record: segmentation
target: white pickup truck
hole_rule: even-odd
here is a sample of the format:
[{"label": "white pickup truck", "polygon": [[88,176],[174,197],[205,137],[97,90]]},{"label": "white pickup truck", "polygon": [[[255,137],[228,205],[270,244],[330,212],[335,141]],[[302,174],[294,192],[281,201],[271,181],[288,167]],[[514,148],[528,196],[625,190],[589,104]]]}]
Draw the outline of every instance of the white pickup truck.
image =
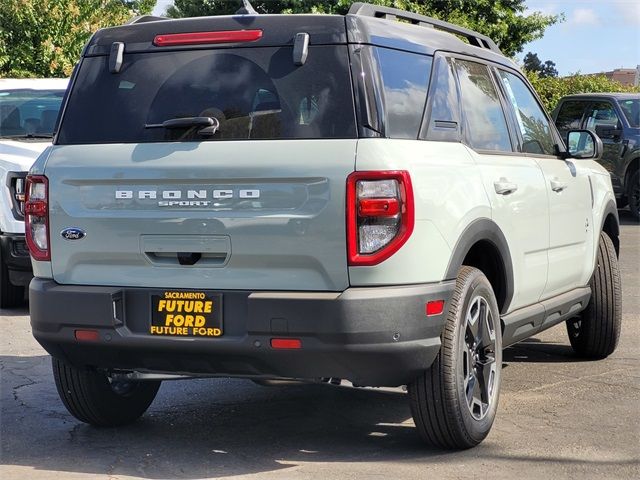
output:
[{"label": "white pickup truck", "polygon": [[24,178],[35,160],[46,147],[50,145],[60,106],[68,83],[68,79],[0,79],[0,186],[3,190],[0,205],[0,308],[14,307],[24,300],[24,289],[32,277],[32,268],[24,236]]}]

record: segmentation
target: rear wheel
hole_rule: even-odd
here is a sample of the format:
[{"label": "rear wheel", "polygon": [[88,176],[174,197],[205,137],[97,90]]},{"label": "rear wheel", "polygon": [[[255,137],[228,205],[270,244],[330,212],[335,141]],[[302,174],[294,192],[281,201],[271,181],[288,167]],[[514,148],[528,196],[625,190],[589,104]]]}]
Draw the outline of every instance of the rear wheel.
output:
[{"label": "rear wheel", "polygon": [[132,423],[144,414],[155,398],[161,382],[157,381],[110,381],[106,374],[92,369],[73,367],[53,358],[52,363],[54,378],[59,395],[67,410],[80,421],[102,427],[109,427],[120,426]]},{"label": "rear wheel", "polygon": [[617,346],[621,327],[621,283],[617,257],[612,241],[606,233],[600,233],[600,239],[596,261],[596,268],[590,281],[591,293],[591,298],[587,307],[579,316],[567,321],[567,328],[570,342],[575,352],[584,357],[597,359],[604,358],[613,353]]},{"label": "rear wheel", "polygon": [[629,182],[627,195],[629,204],[629,208],[632,214],[636,220],[640,219],[640,170],[637,170],[632,176]]},{"label": "rear wheel", "polygon": [[480,443],[489,433],[496,414],[501,380],[502,342],[498,307],[491,285],[483,273],[475,268],[463,266],[458,275],[441,341],[440,351],[431,367],[408,386],[413,418],[419,433],[425,442],[436,447],[453,449],[470,448]]},{"label": "rear wheel", "polygon": [[2,252],[0,250],[0,308],[11,308],[19,306],[24,302],[24,287],[13,285],[10,281],[8,268],[2,256]]}]

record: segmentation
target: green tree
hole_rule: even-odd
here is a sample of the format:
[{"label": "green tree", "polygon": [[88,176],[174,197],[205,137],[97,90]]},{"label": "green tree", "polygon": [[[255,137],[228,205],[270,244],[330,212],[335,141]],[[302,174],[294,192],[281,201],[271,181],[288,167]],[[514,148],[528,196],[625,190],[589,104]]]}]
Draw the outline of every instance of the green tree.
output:
[{"label": "green tree", "polygon": [[528,51],[523,60],[523,64],[524,70],[532,72],[537,72],[541,78],[552,77],[556,77],[558,74],[555,63],[550,60],[548,60],[543,63],[539,58],[537,54]]},{"label": "green tree", "polygon": [[[512,56],[522,51],[524,45],[534,40],[542,37],[545,29],[563,19],[562,15],[545,15],[539,12],[526,14],[525,0],[369,0],[370,3],[380,4],[427,15],[475,30],[490,37],[498,44],[505,55]],[[345,14],[354,0],[292,0],[274,1],[256,0],[251,2],[258,13],[330,13]],[[166,13],[173,18],[208,15],[226,15],[235,13],[243,3],[239,0],[175,0],[175,4]]]},{"label": "green tree", "polygon": [[567,77],[549,77],[543,78],[536,72],[526,71],[525,73],[540,97],[547,111],[551,112],[556,106],[561,98],[566,95],[585,93],[610,92],[640,92],[640,87],[628,86],[623,85],[616,81],[610,79],[603,75],[581,75],[577,73]]},{"label": "green tree", "polygon": [[70,75],[83,47],[90,37],[97,29],[124,23],[133,16],[150,13],[156,4],[156,0],[0,0],[0,77],[62,77]]}]

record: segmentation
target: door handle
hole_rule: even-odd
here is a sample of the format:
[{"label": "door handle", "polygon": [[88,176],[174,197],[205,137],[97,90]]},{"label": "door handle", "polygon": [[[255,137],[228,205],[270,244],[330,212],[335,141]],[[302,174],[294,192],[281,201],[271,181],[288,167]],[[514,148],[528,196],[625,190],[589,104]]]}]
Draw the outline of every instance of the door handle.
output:
[{"label": "door handle", "polygon": [[497,194],[504,195],[508,195],[515,192],[518,188],[517,184],[509,182],[506,178],[502,177],[499,181],[494,182],[494,187]]},{"label": "door handle", "polygon": [[551,189],[555,192],[561,192],[567,188],[568,188],[568,184],[566,182],[562,182],[554,179],[555,180],[551,180]]}]

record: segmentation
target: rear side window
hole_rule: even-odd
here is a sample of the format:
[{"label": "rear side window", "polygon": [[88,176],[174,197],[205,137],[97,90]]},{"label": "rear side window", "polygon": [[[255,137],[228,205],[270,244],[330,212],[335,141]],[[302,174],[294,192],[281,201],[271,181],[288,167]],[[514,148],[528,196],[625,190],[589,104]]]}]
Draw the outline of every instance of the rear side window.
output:
[{"label": "rear side window", "polygon": [[556,119],[556,125],[559,131],[564,135],[570,130],[580,129],[582,119],[587,102],[579,101],[566,101],[561,106]]},{"label": "rear side window", "polygon": [[[209,141],[263,139],[356,138],[356,125],[347,51],[346,46],[311,46],[306,64],[299,67],[293,64],[291,47],[245,48],[125,54],[122,71],[116,75],[108,72],[108,57],[90,57],[83,59],[61,126],[57,144],[127,143],[178,141]],[[164,121],[188,117],[212,117],[219,121],[219,128],[214,134],[203,130],[202,126],[189,126],[171,129],[160,127]]]},{"label": "rear side window", "polygon": [[379,47],[375,47],[378,70],[382,79],[383,89],[385,120],[385,133],[387,137],[403,139],[417,139],[423,116],[432,62],[432,57],[418,54]]},{"label": "rear side window", "polygon": [[462,109],[466,127],[466,136],[470,146],[475,149],[494,151],[512,151],[512,147],[505,117],[500,101],[489,71],[486,65],[462,60],[456,60],[456,68],[458,75],[462,100]]},{"label": "rear side window", "polygon": [[513,108],[522,137],[522,145],[521,149],[523,153],[527,153],[547,155],[553,155],[555,142],[551,130],[550,123],[541,107],[532,93],[523,81],[519,78],[511,73],[500,70],[499,74],[502,80],[508,97]]}]

